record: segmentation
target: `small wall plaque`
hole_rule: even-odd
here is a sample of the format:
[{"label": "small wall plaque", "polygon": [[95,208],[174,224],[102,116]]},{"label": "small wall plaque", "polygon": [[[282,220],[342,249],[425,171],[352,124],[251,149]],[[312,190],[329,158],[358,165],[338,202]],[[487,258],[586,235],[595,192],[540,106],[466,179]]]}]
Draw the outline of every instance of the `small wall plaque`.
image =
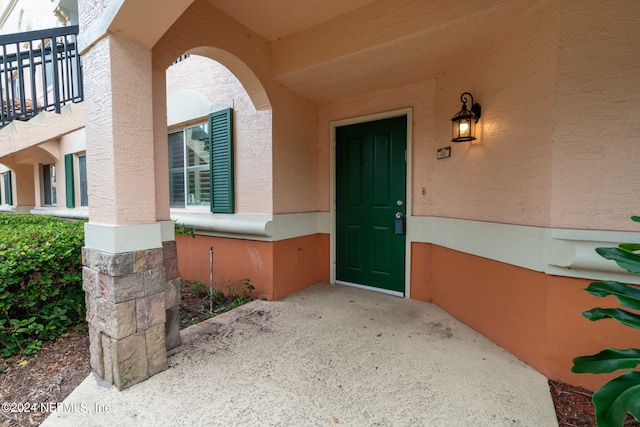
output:
[{"label": "small wall plaque", "polygon": [[450,146],[448,147],[441,148],[437,150],[437,159],[442,159],[447,158],[451,156],[451,148]]}]

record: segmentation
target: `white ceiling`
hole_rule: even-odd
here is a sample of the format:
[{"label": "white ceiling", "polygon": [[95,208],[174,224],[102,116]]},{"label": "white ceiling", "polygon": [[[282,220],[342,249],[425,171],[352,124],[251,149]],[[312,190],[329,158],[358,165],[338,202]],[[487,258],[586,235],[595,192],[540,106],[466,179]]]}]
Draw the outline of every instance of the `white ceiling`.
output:
[{"label": "white ceiling", "polygon": [[304,30],[376,1],[374,0],[207,0],[213,5],[235,19],[240,23],[269,40],[273,41]]}]

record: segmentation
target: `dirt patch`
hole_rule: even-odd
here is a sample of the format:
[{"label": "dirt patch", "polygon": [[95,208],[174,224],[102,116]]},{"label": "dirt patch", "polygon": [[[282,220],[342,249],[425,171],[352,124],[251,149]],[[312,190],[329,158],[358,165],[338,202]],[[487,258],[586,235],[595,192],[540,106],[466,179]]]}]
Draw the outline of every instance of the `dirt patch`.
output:
[{"label": "dirt patch", "polygon": [[[0,425],[7,426],[30,426],[39,425],[49,414],[50,406],[62,401],[90,374],[89,355],[89,343],[88,330],[84,330],[70,333],[67,337],[59,338],[52,342],[45,342],[38,354],[31,356],[17,356],[11,359],[0,359],[0,366],[5,367],[0,374],[0,404],[4,405],[0,411]],[[5,408],[7,402],[9,407]]]},{"label": "dirt patch", "polygon": [[181,290],[182,299],[180,305],[180,329],[183,329],[208,319],[214,316],[249,302],[253,299],[252,293],[254,288],[247,279],[239,284],[227,286],[227,290],[214,289],[210,296],[208,286],[201,282],[192,282],[184,281]]},{"label": "dirt patch", "polygon": [[[0,359],[0,366],[4,367],[0,375],[0,403],[15,403],[14,412],[0,410],[0,425],[12,427],[37,426],[48,416],[47,405],[54,405],[63,401],[90,373],[88,333],[86,329],[44,344],[42,350],[35,356],[15,357],[11,359]],[[563,383],[549,381],[550,390],[560,427],[595,427],[595,412],[592,404],[590,391]],[[197,292],[199,287],[186,282],[182,289],[181,316],[181,326],[186,327],[211,317],[208,313],[208,298]],[[625,426],[640,426],[640,424],[630,419]],[[217,308],[219,312],[225,311],[220,304]],[[25,404],[31,405],[27,410]]]}]

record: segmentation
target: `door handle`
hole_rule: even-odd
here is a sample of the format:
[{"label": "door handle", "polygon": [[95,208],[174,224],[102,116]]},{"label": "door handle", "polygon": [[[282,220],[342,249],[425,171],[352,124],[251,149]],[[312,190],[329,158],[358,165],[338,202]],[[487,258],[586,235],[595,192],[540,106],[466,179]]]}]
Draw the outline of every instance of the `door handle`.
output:
[{"label": "door handle", "polygon": [[404,234],[404,215],[403,213],[398,211],[395,215],[395,234],[398,235]]}]

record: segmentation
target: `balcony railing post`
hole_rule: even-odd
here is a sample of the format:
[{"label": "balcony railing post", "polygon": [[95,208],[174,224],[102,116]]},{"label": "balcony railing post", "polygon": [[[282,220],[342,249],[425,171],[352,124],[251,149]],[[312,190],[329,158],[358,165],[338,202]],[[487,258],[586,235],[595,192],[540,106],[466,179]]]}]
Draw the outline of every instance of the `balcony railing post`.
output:
[{"label": "balcony railing post", "polygon": [[37,71],[34,54],[33,45],[33,41],[29,40],[29,64],[31,92],[31,110],[35,113],[29,116],[34,116],[37,110],[38,106],[37,94],[36,79],[36,71]]},{"label": "balcony railing post", "polygon": [[42,72],[42,87],[43,97],[42,108],[46,108],[49,104],[48,84],[47,69],[46,39],[42,38],[40,40],[40,45],[42,49],[41,61],[40,61]]},{"label": "balcony railing post", "polygon": [[2,73],[2,77],[0,80],[3,84],[2,92],[1,90],[0,94],[2,97],[2,107],[1,111],[2,121],[1,125],[4,126],[9,122],[8,105],[9,107],[9,89],[8,78],[9,74],[7,68],[7,59],[6,46],[2,44],[2,67],[0,71]]},{"label": "balcony railing post", "polygon": [[52,53],[52,63],[54,80],[53,83],[53,100],[56,113],[60,113],[61,109],[60,102],[60,87],[59,89],[60,81],[59,73],[58,69],[59,67],[58,60],[58,45],[57,41],[54,37],[51,41]]}]

